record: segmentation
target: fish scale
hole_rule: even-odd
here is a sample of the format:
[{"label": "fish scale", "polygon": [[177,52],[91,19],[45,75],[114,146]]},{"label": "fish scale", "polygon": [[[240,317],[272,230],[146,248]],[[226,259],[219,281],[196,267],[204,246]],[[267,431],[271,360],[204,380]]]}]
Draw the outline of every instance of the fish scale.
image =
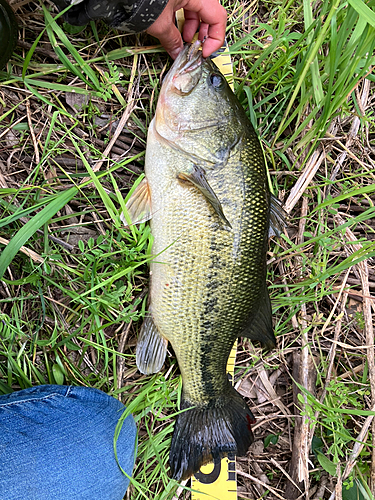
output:
[{"label": "fish scale", "polygon": [[245,335],[270,347],[274,345],[270,303],[266,283],[266,250],[271,202],[262,151],[256,134],[244,111],[225,80],[211,61],[203,59],[197,42],[185,48],[176,60],[163,83],[155,115],[149,127],[146,152],[144,185],[134,192],[131,207],[148,206],[130,214],[133,218],[151,218],[151,230],[154,240],[152,252],[155,256],[150,267],[149,313],[142,326],[137,347],[137,366],[144,373],[155,373],[164,364],[168,340],[172,346],[180,368],[183,386],[181,408],[186,410],[178,415],[172,440],[170,458],[171,469],[176,480],[186,478],[212,459],[216,461],[229,454],[244,455],[253,439],[251,428],[254,418],[244,400],[230,384],[226,372],[227,361],[236,338]]}]

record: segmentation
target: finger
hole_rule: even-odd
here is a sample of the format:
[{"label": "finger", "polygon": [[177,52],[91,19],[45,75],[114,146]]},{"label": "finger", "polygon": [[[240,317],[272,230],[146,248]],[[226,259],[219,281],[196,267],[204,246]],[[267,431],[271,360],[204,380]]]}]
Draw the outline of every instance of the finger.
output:
[{"label": "finger", "polygon": [[167,29],[155,35],[152,32],[148,31],[151,35],[156,36],[159,40],[161,44],[166,50],[170,56],[174,59],[176,58],[183,47],[183,42],[179,31],[176,26],[169,25]]},{"label": "finger", "polygon": [[217,0],[206,0],[203,7],[198,11],[199,16],[202,21],[219,30],[220,32],[225,31],[227,16],[226,10],[220,4]]},{"label": "finger", "polygon": [[208,33],[209,25],[206,23],[202,23],[200,24],[199,33],[199,40],[204,40],[208,37]]},{"label": "finger", "polygon": [[184,10],[185,21],[183,31],[183,37],[186,42],[191,42],[195,34],[198,30],[200,23],[200,18],[198,12],[188,11],[190,10]]},{"label": "finger", "polygon": [[200,5],[204,4],[197,12],[198,17],[201,19],[202,33],[200,30],[200,39],[207,25],[208,25],[207,39],[206,39],[202,49],[203,53],[203,57],[207,57],[220,48],[224,43],[227,18],[226,10],[221,6],[218,0],[206,0]]},{"label": "finger", "polygon": [[202,53],[203,57],[207,58],[214,52],[218,50],[224,44],[225,36],[225,32],[226,20],[225,23],[219,26],[217,25],[212,25],[208,27],[208,32],[207,37],[203,45],[202,49]]},{"label": "finger", "polygon": [[218,50],[223,46],[224,40],[218,40],[207,37],[202,47],[202,56],[205,58],[209,57],[212,54]]}]

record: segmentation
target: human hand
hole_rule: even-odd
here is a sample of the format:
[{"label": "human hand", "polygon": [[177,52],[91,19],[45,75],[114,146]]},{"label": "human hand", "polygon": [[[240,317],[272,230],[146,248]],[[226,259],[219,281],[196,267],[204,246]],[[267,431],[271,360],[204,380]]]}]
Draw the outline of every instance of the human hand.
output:
[{"label": "human hand", "polygon": [[222,46],[224,41],[227,16],[226,11],[219,3],[218,0],[169,0],[169,1],[162,13],[154,23],[147,29],[147,33],[157,38],[173,59],[177,57],[178,53],[182,50],[183,44],[180,32],[175,25],[175,12],[182,8],[184,9],[185,21],[183,32],[183,37],[186,42],[191,42],[199,26],[199,40],[206,38],[202,48],[203,57],[207,57],[217,50]]}]

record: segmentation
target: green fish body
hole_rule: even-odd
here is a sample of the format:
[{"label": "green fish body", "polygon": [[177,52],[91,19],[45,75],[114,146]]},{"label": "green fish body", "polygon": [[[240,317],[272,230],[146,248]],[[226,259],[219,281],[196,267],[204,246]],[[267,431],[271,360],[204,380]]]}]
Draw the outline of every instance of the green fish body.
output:
[{"label": "green fish body", "polygon": [[142,373],[156,373],[164,363],[168,341],[172,345],[181,371],[183,386],[181,409],[186,409],[177,418],[171,448],[170,463],[175,479],[187,478],[203,464],[230,454],[244,455],[253,439],[251,428],[254,418],[243,399],[229,383],[226,371],[227,360],[237,336],[245,336],[271,347],[275,344],[272,323],[270,302],[266,285],[266,248],[268,239],[271,202],[262,150],[256,134],[243,109],[216,66],[208,59],[202,59],[199,43],[186,47],[176,60],[163,83],[155,116],[149,127],[146,154],[145,179],[135,192],[128,206],[133,221],[151,218],[154,257],[150,271],[150,300],[149,313],[143,324],[137,346],[137,365]]}]

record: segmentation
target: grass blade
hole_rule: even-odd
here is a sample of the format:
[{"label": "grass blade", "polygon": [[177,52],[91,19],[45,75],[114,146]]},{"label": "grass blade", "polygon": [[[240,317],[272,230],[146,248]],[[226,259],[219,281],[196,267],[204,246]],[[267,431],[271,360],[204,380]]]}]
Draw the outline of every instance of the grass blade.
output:
[{"label": "grass blade", "polygon": [[19,250],[35,233],[42,225],[46,223],[64,206],[76,195],[78,189],[73,187],[62,193],[54,200],[37,214],[19,230],[2,252],[0,256],[0,279],[1,279],[9,265]]}]

